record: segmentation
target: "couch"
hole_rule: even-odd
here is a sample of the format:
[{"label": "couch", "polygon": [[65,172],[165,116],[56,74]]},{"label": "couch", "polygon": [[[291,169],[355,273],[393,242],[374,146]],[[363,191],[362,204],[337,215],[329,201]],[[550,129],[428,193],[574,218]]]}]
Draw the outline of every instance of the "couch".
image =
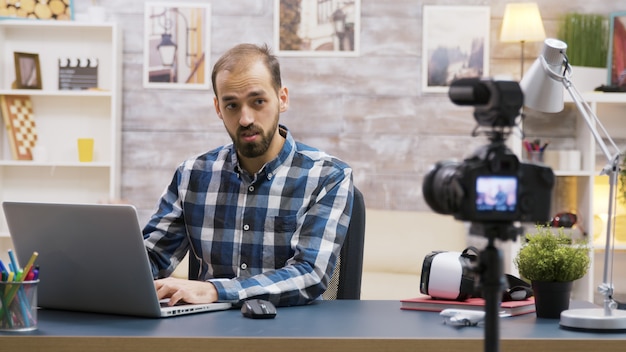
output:
[{"label": "couch", "polygon": [[452,216],[439,215],[433,212],[396,211],[372,209],[367,209],[363,273],[361,299],[386,299],[397,300],[413,297],[420,296],[419,287],[422,263],[425,256],[433,250],[461,251],[467,247],[466,224],[455,220]]}]

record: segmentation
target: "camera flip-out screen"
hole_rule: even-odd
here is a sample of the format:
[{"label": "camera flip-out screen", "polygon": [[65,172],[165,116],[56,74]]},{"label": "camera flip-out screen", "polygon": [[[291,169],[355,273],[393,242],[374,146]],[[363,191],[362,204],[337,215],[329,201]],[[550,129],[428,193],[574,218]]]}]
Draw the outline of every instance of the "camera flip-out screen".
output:
[{"label": "camera flip-out screen", "polygon": [[516,212],[518,179],[514,176],[498,176],[488,175],[486,176],[478,176],[476,179],[476,212]]}]

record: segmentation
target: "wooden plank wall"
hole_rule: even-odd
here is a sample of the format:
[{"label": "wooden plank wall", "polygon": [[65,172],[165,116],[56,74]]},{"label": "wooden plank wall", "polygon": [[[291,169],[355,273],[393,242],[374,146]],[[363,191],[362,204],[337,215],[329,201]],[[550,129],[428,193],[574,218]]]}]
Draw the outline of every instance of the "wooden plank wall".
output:
[{"label": "wooden plank wall", "polygon": [[[362,0],[361,19],[361,55],[353,58],[281,58],[284,82],[290,88],[291,108],[281,118],[297,139],[327,151],[345,160],[354,168],[356,185],[363,191],[369,208],[430,211],[421,196],[422,178],[432,164],[439,160],[462,157],[479,146],[486,144],[486,138],[469,136],[475,125],[471,107],[457,107],[450,102],[446,94],[425,93],[421,91],[422,5],[486,5],[491,6],[490,75],[519,78],[519,44],[500,43],[498,39],[505,4],[511,1],[441,0]],[[124,36],[122,163],[122,197],[139,208],[142,221],[146,220],[161,192],[169,182],[175,168],[184,158],[228,142],[229,138],[214,111],[212,91],[144,89],[142,83],[144,1],[107,0],[99,3],[106,8],[109,19],[121,24]],[[232,45],[242,42],[267,43],[273,47],[273,0],[214,0],[212,4],[211,49],[211,64]],[[626,9],[626,0],[539,0],[539,5],[548,36],[556,36],[558,15],[569,10],[603,13]],[[526,125],[539,136],[548,123],[566,144],[574,129],[568,124],[555,123],[539,117],[540,123]],[[526,48],[526,68],[542,48],[540,43],[527,43]],[[86,12],[91,2],[86,0],[76,0],[76,13]]]}]

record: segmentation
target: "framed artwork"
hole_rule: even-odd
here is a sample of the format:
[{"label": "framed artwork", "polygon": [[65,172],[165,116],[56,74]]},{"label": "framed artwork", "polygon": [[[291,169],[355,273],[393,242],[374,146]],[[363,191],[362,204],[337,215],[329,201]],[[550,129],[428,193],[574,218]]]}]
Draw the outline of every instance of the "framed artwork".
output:
[{"label": "framed artwork", "polygon": [[607,65],[608,71],[607,84],[610,86],[617,86],[626,89],[626,11],[620,12],[612,12],[609,17],[609,25],[610,29],[609,44],[607,59]]},{"label": "framed artwork", "polygon": [[37,141],[37,133],[34,118],[32,102],[29,96],[13,95],[0,95],[0,111],[4,120],[6,128],[13,159],[18,160],[32,160],[32,150]]},{"label": "framed artwork", "polygon": [[145,88],[206,89],[210,89],[210,4],[168,2],[145,2],[145,30],[143,82]]},{"label": "framed artwork", "polygon": [[490,8],[489,6],[436,6],[424,5],[423,10],[422,74],[422,92],[447,92],[451,81],[457,78],[472,77],[483,77],[488,75],[489,69]]},{"label": "framed artwork", "polygon": [[16,76],[16,88],[21,89],[42,89],[41,72],[39,58],[38,54],[18,52],[14,52],[14,57]]},{"label": "framed artwork", "polygon": [[5,18],[22,18],[48,20],[73,20],[74,10],[74,0],[55,0],[53,1],[0,1],[0,19]]},{"label": "framed artwork", "polygon": [[360,16],[361,0],[344,1],[338,0],[275,0],[274,19],[274,42],[277,47],[276,52],[278,56],[336,56],[353,57],[359,55],[360,37]]}]

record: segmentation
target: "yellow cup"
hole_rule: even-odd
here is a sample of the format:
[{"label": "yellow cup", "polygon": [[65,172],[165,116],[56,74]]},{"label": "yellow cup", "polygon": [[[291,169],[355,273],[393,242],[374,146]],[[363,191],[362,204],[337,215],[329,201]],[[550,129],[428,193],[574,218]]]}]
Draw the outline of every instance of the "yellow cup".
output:
[{"label": "yellow cup", "polygon": [[79,138],[77,142],[78,144],[78,157],[80,162],[89,162],[93,161],[94,142],[94,138]]}]

